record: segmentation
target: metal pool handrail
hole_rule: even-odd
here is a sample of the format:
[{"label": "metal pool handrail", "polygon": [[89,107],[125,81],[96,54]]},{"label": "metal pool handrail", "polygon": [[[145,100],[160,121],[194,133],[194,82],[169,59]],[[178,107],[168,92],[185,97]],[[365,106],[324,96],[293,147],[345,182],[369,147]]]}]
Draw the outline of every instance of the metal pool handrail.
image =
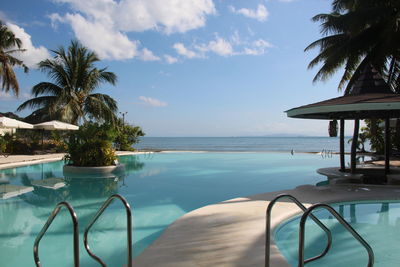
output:
[{"label": "metal pool handrail", "polygon": [[57,215],[63,206],[67,208],[72,219],[73,223],[73,240],[74,262],[74,267],[79,267],[79,236],[78,221],[77,216],[74,210],[71,205],[67,202],[59,202],[56,206],[50,215],[47,221],[38,235],[35,240],[33,249],[34,255],[34,260],[37,267],[41,267],[42,266],[40,262],[39,255],[39,244],[42,238]]},{"label": "metal pool handrail", "polygon": [[303,267],[306,262],[304,260],[304,251],[305,229],[305,224],[308,216],[313,216],[311,212],[315,209],[320,208],[324,209],[328,211],[344,226],[346,230],[350,232],[355,239],[367,250],[368,256],[368,263],[367,267],[372,267],[374,263],[374,254],[372,249],[368,243],[353,229],[351,225],[346,222],[342,216],[338,213],[330,206],[326,204],[320,203],[319,204],[315,204],[308,208],[304,213],[301,218],[300,222],[299,245],[298,267]]},{"label": "metal pool handrail", "polygon": [[[270,267],[270,250],[271,228],[271,217],[272,209],[275,204],[278,200],[283,198],[287,198],[293,201],[303,212],[307,212],[307,208],[299,201],[293,196],[288,194],[280,194],[271,201],[268,206],[266,212],[266,229],[265,252],[265,267]],[[323,252],[319,255],[310,258],[303,261],[306,263],[313,261],[322,257],[327,254],[331,246],[332,240],[332,236],[331,232],[322,222],[317,219],[314,215],[310,214],[311,219],[313,219],[315,223],[323,229],[327,235],[328,240],[327,245]]]},{"label": "metal pool handrail", "polygon": [[123,204],[125,208],[127,217],[127,241],[128,255],[127,259],[128,261],[127,266],[132,267],[132,220],[131,209],[129,204],[124,197],[118,194],[114,194],[108,198],[97,212],[88,225],[85,230],[84,235],[84,244],[85,248],[89,255],[104,267],[107,265],[97,256],[90,250],[88,243],[88,233],[92,226],[103,213],[106,208],[111,204],[114,199],[120,199]]}]

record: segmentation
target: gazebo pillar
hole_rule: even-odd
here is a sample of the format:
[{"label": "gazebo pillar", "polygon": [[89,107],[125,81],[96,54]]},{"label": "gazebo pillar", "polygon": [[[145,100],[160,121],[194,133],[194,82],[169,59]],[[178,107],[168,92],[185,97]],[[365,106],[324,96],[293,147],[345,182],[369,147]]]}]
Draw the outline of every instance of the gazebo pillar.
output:
[{"label": "gazebo pillar", "polygon": [[356,170],[356,152],[358,139],[359,129],[359,120],[357,117],[354,122],[354,130],[352,142],[351,149],[351,173],[354,174]]},{"label": "gazebo pillar", "polygon": [[344,172],[345,170],[345,163],[344,146],[345,146],[344,141],[344,131],[345,123],[344,119],[340,119],[340,171]]},{"label": "gazebo pillar", "polygon": [[385,118],[385,175],[390,173],[390,151],[391,147],[390,132],[390,120],[387,116],[387,118]]}]

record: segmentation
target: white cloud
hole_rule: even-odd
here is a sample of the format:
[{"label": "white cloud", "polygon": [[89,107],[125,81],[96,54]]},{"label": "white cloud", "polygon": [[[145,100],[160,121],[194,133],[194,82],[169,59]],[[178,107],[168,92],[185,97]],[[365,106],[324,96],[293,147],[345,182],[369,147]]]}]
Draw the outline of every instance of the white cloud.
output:
[{"label": "white cloud", "polygon": [[177,43],[173,46],[178,54],[190,59],[197,58],[206,58],[207,54],[211,52],[221,56],[249,55],[262,55],[266,53],[266,49],[274,46],[265,40],[260,39],[250,42],[241,40],[238,33],[236,31],[228,40],[218,36],[218,33],[213,41],[212,40],[207,43],[201,43],[193,44],[190,48],[186,47],[183,43]]},{"label": "white cloud", "polygon": [[238,31],[236,30],[232,35],[230,38],[230,40],[231,40],[233,44],[238,45],[242,44],[242,40],[241,39]]},{"label": "white cloud", "polygon": [[232,6],[229,6],[229,8],[233,13],[240,14],[246,17],[250,18],[255,19],[262,22],[262,21],[266,21],[266,20],[269,15],[269,13],[265,6],[263,4],[259,4],[256,10],[249,9],[247,8],[236,9]]},{"label": "white cloud", "polygon": [[226,56],[233,55],[234,53],[233,48],[229,41],[226,40],[217,36],[215,40],[210,41],[205,47],[203,46],[204,51],[211,51],[217,54],[222,56]]},{"label": "white cloud", "polygon": [[53,20],[70,23],[73,30],[76,36],[84,46],[86,46],[93,50],[103,59],[112,59],[119,60],[132,58],[138,54],[137,49],[138,44],[136,41],[132,41],[123,33],[114,29],[109,25],[96,21],[89,21],[79,14],[72,14],[68,13],[62,18],[56,15],[52,16]]},{"label": "white cloud", "polygon": [[166,54],[165,56],[164,54],[165,61],[169,64],[173,64],[178,62],[178,59],[172,56]]},{"label": "white cloud", "polygon": [[235,54],[232,44],[227,40],[216,35],[215,40],[212,40],[207,43],[194,44],[192,50],[187,48],[184,44],[180,43],[176,43],[173,47],[179,55],[181,55],[190,59],[195,58],[205,58],[206,53],[211,52],[221,56],[230,56]]},{"label": "white cloud", "polygon": [[271,46],[273,45],[268,42],[262,39],[260,39],[255,41],[254,40],[253,44],[255,47],[259,47],[264,48],[273,47]]},{"label": "white cloud", "polygon": [[211,0],[122,0],[118,6],[119,17],[117,22],[122,30],[129,31],[160,30],[168,34],[176,32],[181,32],[181,33],[204,26],[206,21],[206,15],[215,14],[216,12],[213,1]]},{"label": "white cloud", "polygon": [[19,59],[23,61],[25,65],[26,65],[30,68],[37,68],[37,64],[41,61],[51,57],[51,56],[47,49],[43,46],[35,47],[32,43],[31,36],[27,33],[26,33],[24,29],[12,23],[7,23],[7,26],[15,35],[18,38],[22,41],[22,49],[26,49],[26,51],[19,53],[15,53],[15,56]]},{"label": "white cloud", "polygon": [[258,39],[260,40],[253,41],[250,46],[251,47],[245,47],[243,53],[241,54],[250,55],[260,55],[265,54],[267,48],[269,48],[273,47],[273,45],[266,41],[262,39]]},{"label": "white cloud", "polygon": [[140,104],[142,104],[154,107],[164,107],[168,105],[168,103],[162,101],[154,98],[142,96],[139,96],[139,100],[141,100]]},{"label": "white cloud", "polygon": [[187,49],[183,43],[175,43],[173,46],[173,47],[179,55],[181,55],[190,59],[194,58],[198,58],[202,56],[201,55],[191,50]]},{"label": "white cloud", "polygon": [[[86,46],[98,53],[100,57],[114,60],[128,59],[138,56],[143,58],[143,54],[137,52],[137,42],[128,38],[127,33],[132,32],[141,32],[149,30],[161,31],[167,34],[178,32],[182,33],[205,26],[206,21],[206,17],[216,13],[213,0],[123,0],[119,1],[115,0],[53,0],[53,2],[64,4],[68,4],[72,9],[74,13],[67,13],[63,15],[56,13],[50,15],[53,27],[57,27],[58,22],[66,23],[70,24],[77,38]],[[145,57],[155,60],[156,56],[150,58],[148,53]]]},{"label": "white cloud", "polygon": [[66,23],[66,21],[60,14],[56,13],[51,13],[53,14],[48,15],[48,19],[49,17],[51,21],[51,26],[53,29],[57,29],[58,27],[58,23],[63,22],[61,23]]},{"label": "white cloud", "polygon": [[141,53],[140,58],[144,61],[159,61],[160,59],[160,57],[154,55],[153,52],[146,48],[145,48],[141,50]]},{"label": "white cloud", "polygon": [[201,27],[205,25],[207,15],[215,14],[216,12],[213,0],[123,0],[119,1],[113,0],[53,0],[54,2],[70,4],[73,9],[77,12],[81,12],[87,17],[97,21],[114,24],[120,30],[128,32],[134,31],[139,32],[147,30],[155,30],[162,31],[166,33],[183,32]]}]

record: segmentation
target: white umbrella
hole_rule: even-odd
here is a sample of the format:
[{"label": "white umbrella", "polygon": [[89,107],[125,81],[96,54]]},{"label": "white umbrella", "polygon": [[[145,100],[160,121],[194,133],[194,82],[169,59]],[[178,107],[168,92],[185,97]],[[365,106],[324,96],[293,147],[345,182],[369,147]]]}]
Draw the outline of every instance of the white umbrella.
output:
[{"label": "white umbrella", "polygon": [[51,121],[45,122],[42,123],[36,124],[34,126],[35,129],[52,130],[78,130],[79,128],[80,127],[72,124],[62,122],[55,120]]},{"label": "white umbrella", "polygon": [[79,126],[74,125],[72,124],[61,122],[62,121],[52,120],[54,121],[42,122],[44,123],[35,124],[34,127],[36,129],[42,129],[42,149],[43,151],[44,137],[44,130],[79,130]]},{"label": "white umbrella", "polygon": [[0,128],[14,128],[31,129],[35,127],[31,124],[27,123],[14,119],[13,119],[6,117],[0,117]]}]

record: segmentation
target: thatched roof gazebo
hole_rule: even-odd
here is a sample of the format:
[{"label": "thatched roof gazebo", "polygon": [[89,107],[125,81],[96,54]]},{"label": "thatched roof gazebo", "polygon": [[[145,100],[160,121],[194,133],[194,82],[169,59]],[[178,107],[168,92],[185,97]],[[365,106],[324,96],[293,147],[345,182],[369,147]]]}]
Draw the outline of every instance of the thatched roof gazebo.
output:
[{"label": "thatched roof gazebo", "polygon": [[360,119],[385,119],[385,175],[390,172],[389,164],[390,148],[390,129],[389,124],[391,118],[400,118],[400,94],[396,94],[384,80],[380,74],[370,65],[367,65],[361,72],[354,84],[344,96],[331,99],[291,109],[286,112],[288,117],[295,118],[333,120],[340,120],[340,171],[345,172],[344,145],[344,120],[354,120],[355,122],[352,146],[351,147],[351,173],[356,173],[356,146],[358,138],[359,126]]}]

